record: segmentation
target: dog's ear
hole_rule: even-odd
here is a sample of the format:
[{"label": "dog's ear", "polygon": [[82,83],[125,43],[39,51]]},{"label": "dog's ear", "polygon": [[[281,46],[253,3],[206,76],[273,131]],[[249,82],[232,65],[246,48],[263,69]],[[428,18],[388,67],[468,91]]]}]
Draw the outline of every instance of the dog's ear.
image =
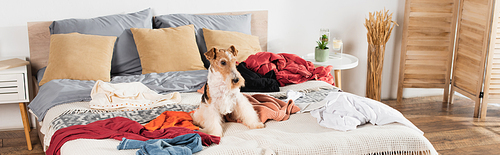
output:
[{"label": "dog's ear", "polygon": [[206,58],[210,60],[215,59],[216,55],[216,52],[219,50],[215,47],[214,47],[205,53],[203,54],[207,57]]},{"label": "dog's ear", "polygon": [[238,52],[238,49],[237,51],[234,45],[232,45],[226,50],[228,50],[235,56],[237,56]]}]

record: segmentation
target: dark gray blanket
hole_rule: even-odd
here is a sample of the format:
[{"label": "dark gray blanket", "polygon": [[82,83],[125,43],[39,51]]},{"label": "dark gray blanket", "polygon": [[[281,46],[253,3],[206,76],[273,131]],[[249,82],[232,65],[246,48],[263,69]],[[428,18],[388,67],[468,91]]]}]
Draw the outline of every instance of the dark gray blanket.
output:
[{"label": "dark gray blanket", "polygon": [[[87,101],[91,101],[90,93],[96,81],[68,80],[70,79],[56,79],[49,82],[40,87],[37,95],[28,106],[37,117],[38,121],[42,121],[47,111],[51,108],[58,105],[66,103]],[[165,94],[173,92],[193,92],[202,87],[207,82],[207,70],[196,70],[194,71],[184,71],[160,73],[156,73],[128,76],[116,76],[111,79],[111,83],[117,83],[140,82],[146,85],[146,86],[160,94]]]}]

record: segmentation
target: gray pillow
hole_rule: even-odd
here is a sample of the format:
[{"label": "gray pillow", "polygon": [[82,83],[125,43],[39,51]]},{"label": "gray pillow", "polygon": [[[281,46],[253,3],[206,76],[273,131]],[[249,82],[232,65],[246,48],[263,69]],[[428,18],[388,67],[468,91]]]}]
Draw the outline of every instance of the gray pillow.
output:
[{"label": "gray pillow", "polygon": [[139,56],[137,50],[130,28],[152,28],[152,12],[150,8],[138,12],[126,14],[119,14],[86,19],[66,19],[53,22],[50,26],[50,34],[62,34],[76,32],[83,34],[110,36],[117,36],[113,53],[111,69],[111,75],[132,75],[141,74],[142,70]]},{"label": "gray pillow", "polygon": [[207,68],[211,65],[204,55],[207,50],[206,44],[204,39],[203,32],[202,28],[207,28],[213,30],[217,30],[232,31],[239,32],[251,35],[251,14],[237,15],[203,15],[181,14],[171,14],[167,15],[155,16],[154,23],[154,28],[165,28],[182,26],[186,25],[193,24],[195,28],[196,38],[197,43],[201,57],[206,68]]}]

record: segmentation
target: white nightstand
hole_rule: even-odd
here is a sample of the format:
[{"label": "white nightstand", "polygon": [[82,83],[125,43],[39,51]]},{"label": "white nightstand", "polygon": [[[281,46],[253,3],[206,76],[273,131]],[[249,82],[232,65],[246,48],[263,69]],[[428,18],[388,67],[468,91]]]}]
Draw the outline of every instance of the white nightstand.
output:
[{"label": "white nightstand", "polygon": [[[29,92],[29,88],[28,86],[29,82],[28,78],[30,75],[28,71],[30,66],[26,65],[22,66],[8,69],[0,70],[0,104],[4,104],[19,103],[23,124],[26,138],[28,147],[28,150],[32,150],[32,146],[29,133],[31,129],[28,115],[26,107],[26,103],[30,102]],[[10,58],[0,58],[0,62],[2,60],[12,59]],[[24,57],[19,59],[26,60]]]},{"label": "white nightstand", "polygon": [[342,90],[341,85],[341,70],[355,68],[358,64],[358,58],[354,56],[347,54],[342,54],[342,58],[331,58],[324,62],[316,62],[314,57],[314,53],[310,53],[303,57],[306,61],[311,61],[314,65],[321,66],[326,66],[330,65],[333,66],[335,82],[336,87],[337,87]]}]

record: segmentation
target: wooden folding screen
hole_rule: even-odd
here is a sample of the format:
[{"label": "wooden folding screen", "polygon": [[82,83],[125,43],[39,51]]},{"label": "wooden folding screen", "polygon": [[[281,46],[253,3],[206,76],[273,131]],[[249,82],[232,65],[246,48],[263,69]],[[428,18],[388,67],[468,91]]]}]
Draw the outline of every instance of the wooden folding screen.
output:
[{"label": "wooden folding screen", "polygon": [[397,99],[399,103],[402,99],[403,88],[444,88],[444,96],[443,101],[447,101],[448,97],[452,56],[454,44],[456,21],[457,16],[458,0],[406,0],[405,13],[405,18],[403,26],[403,35],[400,64],[400,74],[398,86]]},{"label": "wooden folding screen", "polygon": [[[493,5],[492,4],[493,0],[461,0],[461,7],[459,18],[456,41],[451,88],[450,94],[454,94],[455,90],[459,93],[468,97],[476,102],[474,113],[474,117],[478,117],[482,94],[481,96],[484,80],[485,64],[489,46],[490,34],[490,29]],[[452,101],[453,95],[450,95],[450,102]]]},{"label": "wooden folding screen", "polygon": [[[490,33],[492,29],[492,19],[495,0],[406,0],[405,23],[402,46],[400,73],[400,77],[398,87],[398,102],[402,101],[402,88],[444,88],[443,102],[452,102],[453,94],[456,91],[470,98],[476,102],[474,113],[474,117],[479,117],[480,107],[482,117],[486,116],[486,106],[489,101],[500,101],[500,53],[495,55],[492,49],[488,56],[488,48],[495,49],[494,44],[496,40],[496,22],[493,29],[494,33]],[[451,91],[448,92],[450,76],[450,71],[452,72],[451,81]],[[487,93],[488,99],[482,99],[483,95],[483,89]],[[427,23],[431,23],[432,29],[430,29]],[[419,32],[419,35],[415,35],[415,31]],[[422,7],[426,7],[426,9],[418,9]],[[486,65],[488,59],[492,59]],[[456,29],[456,35],[453,33]]]},{"label": "wooden folding screen", "polygon": [[489,49],[486,72],[484,88],[484,96],[481,107],[480,112],[480,117],[485,119],[486,115],[487,105],[489,103],[500,103],[500,22],[500,2],[496,1],[494,12],[493,21],[491,28],[490,42]]}]

